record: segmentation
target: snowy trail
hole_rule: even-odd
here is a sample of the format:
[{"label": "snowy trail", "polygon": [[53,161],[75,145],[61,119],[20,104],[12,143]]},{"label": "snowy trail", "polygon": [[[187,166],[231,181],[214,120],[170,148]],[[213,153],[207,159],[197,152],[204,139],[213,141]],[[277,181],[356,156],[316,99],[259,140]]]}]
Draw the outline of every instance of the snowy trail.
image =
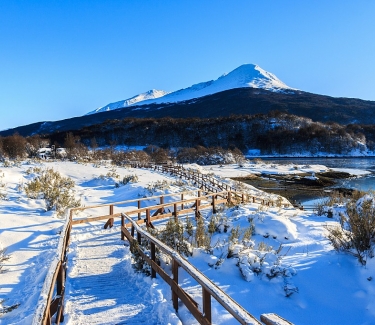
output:
[{"label": "snowy trail", "polygon": [[120,233],[117,227],[107,230],[91,227],[90,231],[73,231],[72,241],[68,259],[67,291],[65,312],[67,321],[63,323],[70,325],[88,324],[181,324],[173,310],[169,301],[163,297],[162,291],[168,292],[158,280],[152,280],[141,274],[135,273],[131,265],[131,259],[129,249],[120,238]]}]

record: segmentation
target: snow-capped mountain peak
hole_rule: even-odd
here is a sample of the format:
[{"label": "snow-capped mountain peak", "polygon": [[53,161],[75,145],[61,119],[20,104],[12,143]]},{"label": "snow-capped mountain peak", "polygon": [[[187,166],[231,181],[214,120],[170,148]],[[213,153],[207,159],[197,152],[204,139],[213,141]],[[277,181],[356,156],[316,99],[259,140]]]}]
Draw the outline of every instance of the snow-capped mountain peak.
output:
[{"label": "snow-capped mountain peak", "polygon": [[291,89],[273,74],[268,72],[256,65],[252,64],[244,64],[227,74],[218,79],[217,82],[221,81],[225,81],[225,83],[235,88],[249,87],[267,89],[267,90],[276,91],[283,89]]},{"label": "snow-capped mountain peak", "polygon": [[106,105],[97,109],[86,114],[87,115],[93,114],[101,112],[113,110],[121,108],[130,106],[144,101],[149,100],[155,99],[166,95],[168,92],[161,90],[152,89],[148,91],[137,95],[125,100],[123,100]]},{"label": "snow-capped mountain peak", "polygon": [[89,113],[89,114],[122,108],[134,105],[139,105],[169,103],[173,103],[198,98],[231,89],[252,87],[253,88],[259,88],[275,92],[280,92],[293,89],[285,84],[273,74],[268,72],[256,65],[252,64],[244,64],[229,73],[224,74],[217,79],[192,85],[192,86],[169,93],[154,89],[128,99],[109,104]]}]

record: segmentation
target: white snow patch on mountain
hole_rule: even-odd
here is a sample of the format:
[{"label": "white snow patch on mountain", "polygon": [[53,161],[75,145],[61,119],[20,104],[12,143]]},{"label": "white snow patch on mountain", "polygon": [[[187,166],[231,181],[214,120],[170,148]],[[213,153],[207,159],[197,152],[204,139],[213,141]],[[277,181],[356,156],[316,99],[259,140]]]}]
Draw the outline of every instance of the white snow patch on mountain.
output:
[{"label": "white snow patch on mountain", "polygon": [[273,74],[266,71],[254,64],[244,64],[227,74],[224,74],[216,80],[207,81],[195,84],[190,87],[168,93],[164,91],[152,90],[146,93],[141,94],[128,99],[109,104],[87,114],[90,114],[117,109],[134,105],[139,105],[167,103],[174,103],[198,98],[227,90],[239,88],[247,88],[247,87],[263,89],[275,92],[282,92],[288,90],[295,90],[284,83]]},{"label": "white snow patch on mountain", "polygon": [[155,99],[163,96],[167,94],[168,94],[168,92],[161,90],[152,89],[144,93],[139,94],[128,99],[115,102],[99,108],[86,114],[87,115],[93,114],[101,112],[113,110],[133,105],[143,101]]}]

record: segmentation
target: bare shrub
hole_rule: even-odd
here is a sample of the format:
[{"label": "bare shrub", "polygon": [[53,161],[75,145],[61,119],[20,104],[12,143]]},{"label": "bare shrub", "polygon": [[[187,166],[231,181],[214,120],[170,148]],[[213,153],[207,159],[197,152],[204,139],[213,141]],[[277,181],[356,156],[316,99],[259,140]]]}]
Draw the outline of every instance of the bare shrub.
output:
[{"label": "bare shrub", "polygon": [[[4,273],[6,270],[2,267],[4,267],[3,263],[11,258],[9,255],[6,255],[6,249],[4,248],[0,248],[0,274]],[[1,306],[4,304],[5,300],[0,300],[0,316],[6,313],[8,313],[12,311],[17,308],[20,304],[15,304],[11,306]]]},{"label": "bare shrub", "polygon": [[25,147],[26,149],[26,139],[18,134],[14,134],[14,135],[2,138],[2,148],[4,152],[9,158],[14,159],[18,157],[21,158],[26,154]]},{"label": "bare shrub", "polygon": [[164,243],[178,252],[187,256],[192,256],[192,249],[190,244],[187,240],[184,235],[184,227],[182,223],[171,218],[166,224],[165,228],[153,233],[154,235]]},{"label": "bare shrub", "polygon": [[62,216],[67,208],[77,207],[80,205],[80,201],[75,199],[73,192],[73,189],[75,185],[74,181],[68,177],[62,177],[58,172],[51,169],[45,169],[41,174],[25,185],[25,192],[28,198],[36,199],[40,198],[45,200],[47,212],[55,207],[58,216]]},{"label": "bare shrub", "polygon": [[374,256],[374,252],[373,248],[375,237],[375,200],[373,196],[367,194],[358,200],[351,199],[346,205],[346,213],[340,215],[339,225],[325,227],[328,231],[328,238],[336,251],[344,251],[356,256],[361,264],[365,265],[368,257],[371,258]]},{"label": "bare shrub", "polygon": [[120,180],[121,185],[126,185],[130,183],[136,183],[138,180],[138,176],[134,174],[135,175],[125,175],[121,181]]},{"label": "bare shrub", "polygon": [[134,261],[133,265],[134,269],[147,275],[151,275],[151,268],[144,258],[142,256],[139,250],[143,251],[144,246],[146,246],[146,243],[142,243],[140,246],[137,241],[138,240],[133,240],[130,245],[130,250],[133,255],[133,259]]}]

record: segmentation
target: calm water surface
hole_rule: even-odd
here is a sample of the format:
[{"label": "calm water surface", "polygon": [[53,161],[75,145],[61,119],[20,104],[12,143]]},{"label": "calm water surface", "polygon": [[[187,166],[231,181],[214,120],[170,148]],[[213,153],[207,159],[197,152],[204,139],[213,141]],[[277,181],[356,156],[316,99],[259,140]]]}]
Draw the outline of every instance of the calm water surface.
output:
[{"label": "calm water surface", "polygon": [[261,158],[264,160],[276,163],[283,164],[283,163],[288,164],[290,163],[308,165],[324,165],[330,168],[347,168],[361,170],[366,170],[372,173],[363,177],[341,180],[334,187],[342,187],[349,188],[366,191],[371,190],[375,190],[375,157],[371,157],[369,158]]}]

